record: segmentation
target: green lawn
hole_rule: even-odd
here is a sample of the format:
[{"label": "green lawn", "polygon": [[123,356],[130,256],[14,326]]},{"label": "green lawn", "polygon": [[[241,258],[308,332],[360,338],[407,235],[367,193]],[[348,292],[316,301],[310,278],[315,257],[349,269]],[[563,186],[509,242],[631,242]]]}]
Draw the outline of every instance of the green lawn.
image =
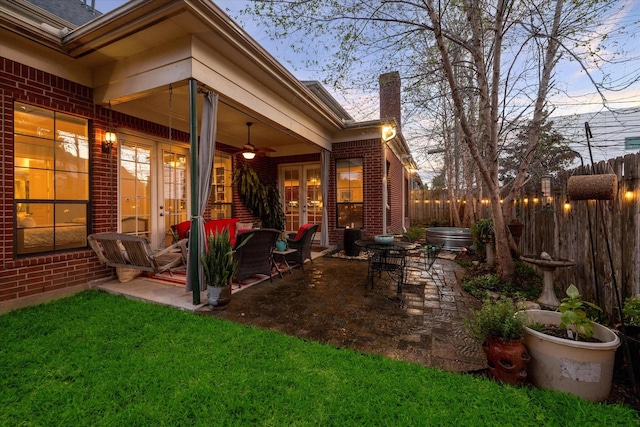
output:
[{"label": "green lawn", "polygon": [[0,316],[0,426],[60,426],[239,425],[295,426],[302,425],[476,426],[480,425],[523,426],[558,425],[638,426],[640,422],[637,412],[618,406],[588,403],[571,396],[534,389],[503,386],[477,377],[448,373],[289,337],[279,333],[257,329],[94,291],[89,291],[64,299]]}]

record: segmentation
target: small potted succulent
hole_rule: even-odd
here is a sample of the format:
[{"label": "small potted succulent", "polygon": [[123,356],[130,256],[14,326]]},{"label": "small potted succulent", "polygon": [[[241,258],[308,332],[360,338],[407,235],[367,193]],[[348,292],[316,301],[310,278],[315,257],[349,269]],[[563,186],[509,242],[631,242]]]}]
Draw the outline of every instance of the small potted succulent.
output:
[{"label": "small potted succulent", "polygon": [[515,385],[524,383],[527,378],[527,365],[531,361],[523,340],[525,324],[525,319],[516,309],[514,302],[510,298],[502,297],[496,300],[486,299],[480,310],[472,311],[472,317],[465,321],[465,325],[470,333],[480,342],[486,355],[489,372],[493,378],[501,382]]},{"label": "small potted succulent", "polygon": [[286,232],[282,231],[276,241],[276,249],[279,251],[284,251],[287,249],[288,245],[288,236]]}]

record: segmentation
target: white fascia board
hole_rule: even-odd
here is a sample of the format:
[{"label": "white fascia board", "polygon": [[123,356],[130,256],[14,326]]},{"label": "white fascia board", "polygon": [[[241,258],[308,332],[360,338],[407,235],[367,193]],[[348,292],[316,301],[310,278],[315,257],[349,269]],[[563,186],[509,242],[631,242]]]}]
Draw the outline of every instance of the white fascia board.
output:
[{"label": "white fascia board", "polygon": [[146,93],[192,77],[192,68],[191,47],[189,36],[175,41],[161,49],[150,49],[138,55],[105,65],[95,70],[95,81],[94,102],[105,106],[108,102],[117,103],[140,98]]},{"label": "white fascia board", "polygon": [[52,49],[42,44],[28,39],[11,31],[0,29],[0,56],[11,60],[77,83],[91,88],[93,84],[93,71],[79,64],[77,60],[71,58],[63,52]]},{"label": "white fascia board", "polygon": [[286,129],[326,149],[331,149],[332,135],[339,129],[334,123],[307,106],[296,93],[290,92],[277,81],[268,77],[260,80],[256,77],[262,73],[252,72],[258,70],[246,70],[218,55],[209,48],[201,43],[194,41],[194,48],[193,77],[197,80],[226,98],[253,111]]}]

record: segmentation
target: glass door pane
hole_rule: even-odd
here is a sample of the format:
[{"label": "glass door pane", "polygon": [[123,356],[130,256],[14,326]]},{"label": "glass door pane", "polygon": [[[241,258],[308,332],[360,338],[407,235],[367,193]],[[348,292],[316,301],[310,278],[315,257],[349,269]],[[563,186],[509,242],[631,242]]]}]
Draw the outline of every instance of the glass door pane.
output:
[{"label": "glass door pane", "polygon": [[160,197],[159,198],[161,204],[158,208],[163,223],[162,228],[158,233],[161,241],[161,236],[165,236],[165,244],[170,244],[173,237],[170,231],[170,226],[188,220],[187,202],[188,186],[187,152],[180,152],[173,149],[171,150],[167,147],[162,149],[162,184],[159,188]]},{"label": "glass door pane", "polygon": [[151,170],[152,148],[132,141],[123,140],[120,144],[120,177],[119,181],[120,189],[120,207],[119,228],[121,232],[150,237],[150,233],[152,225],[151,208]]},{"label": "glass door pane", "polygon": [[301,166],[287,166],[282,169],[284,207],[286,222],[285,231],[297,231],[300,226],[300,180]]},{"label": "glass door pane", "polygon": [[316,238],[319,239],[322,225],[322,210],[323,206],[321,184],[321,170],[319,165],[310,165],[304,167],[305,179],[305,192],[306,196],[305,205],[303,208],[303,213],[306,209],[306,215],[303,214],[304,218],[304,223],[312,223],[320,225],[316,234]]}]

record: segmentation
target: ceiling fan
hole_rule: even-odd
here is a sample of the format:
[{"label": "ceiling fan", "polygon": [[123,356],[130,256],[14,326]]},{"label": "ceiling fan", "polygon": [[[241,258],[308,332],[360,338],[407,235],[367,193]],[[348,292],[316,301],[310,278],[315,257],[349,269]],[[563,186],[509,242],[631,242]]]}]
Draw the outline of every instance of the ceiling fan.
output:
[{"label": "ceiling fan", "polygon": [[246,123],[248,131],[247,144],[243,144],[243,150],[242,154],[245,159],[252,159],[256,156],[264,156],[268,152],[275,152],[275,150],[271,148],[267,147],[256,147],[251,143],[250,138],[250,130],[253,123],[251,121]]}]

